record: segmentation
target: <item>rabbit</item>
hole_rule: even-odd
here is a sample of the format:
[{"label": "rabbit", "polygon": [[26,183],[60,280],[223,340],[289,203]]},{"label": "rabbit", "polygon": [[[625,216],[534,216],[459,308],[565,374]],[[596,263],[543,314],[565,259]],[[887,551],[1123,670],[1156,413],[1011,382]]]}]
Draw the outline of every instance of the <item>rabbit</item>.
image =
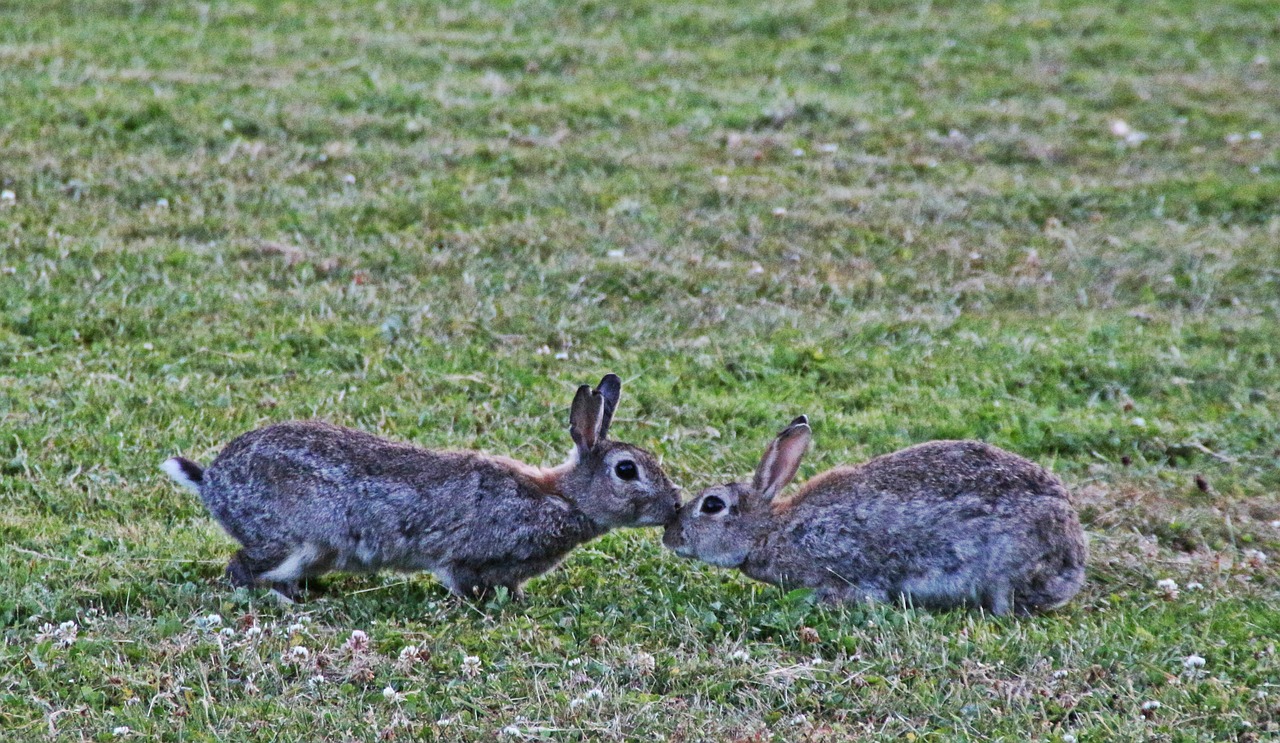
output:
[{"label": "rabbit", "polygon": [[274,424],[243,434],[227,445],[206,469],[180,456],[166,460],[161,468],[180,484],[194,490],[227,533],[242,545],[225,570],[234,586],[270,585],[285,600],[296,598],[299,581],[332,571],[371,572],[384,569],[432,571],[454,595],[482,599],[500,585],[519,598],[522,583],[553,568],[572,548],[617,527],[663,525],[674,516],[681,496],[652,454],[635,446],[606,438],[621,391],[621,379],[609,373],[593,391],[587,384],[578,388],[569,416],[573,450],[565,463],[548,469],[474,451],[434,451],[317,421],[297,421]]},{"label": "rabbit", "polygon": [[1025,614],[1055,609],[1067,603],[1083,586],[1087,547],[1084,533],[1064,485],[1040,466],[996,447],[977,441],[931,441],[873,459],[858,466],[834,468],[809,480],[793,497],[777,497],[794,477],[812,436],[806,416],[794,419],[767,448],[751,482],[711,486],[684,506],[664,531],[664,545],[679,555],[726,568],[737,568],[751,578],[786,588],[811,588],[826,602],[898,601],[928,609],[980,608],[994,615]]}]

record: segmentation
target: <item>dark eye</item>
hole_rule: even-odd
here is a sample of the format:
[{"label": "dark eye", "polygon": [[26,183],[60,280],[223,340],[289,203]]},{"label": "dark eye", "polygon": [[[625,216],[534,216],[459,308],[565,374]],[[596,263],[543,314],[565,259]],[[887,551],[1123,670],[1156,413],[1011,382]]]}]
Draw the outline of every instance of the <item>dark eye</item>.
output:
[{"label": "dark eye", "polygon": [[726,506],[725,502],[719,496],[707,496],[702,502],[700,509],[703,513],[713,514],[718,513],[724,510]]},{"label": "dark eye", "polygon": [[638,469],[635,463],[630,460],[624,460],[617,463],[615,467],[615,473],[621,479],[626,481],[635,480],[638,476]]}]

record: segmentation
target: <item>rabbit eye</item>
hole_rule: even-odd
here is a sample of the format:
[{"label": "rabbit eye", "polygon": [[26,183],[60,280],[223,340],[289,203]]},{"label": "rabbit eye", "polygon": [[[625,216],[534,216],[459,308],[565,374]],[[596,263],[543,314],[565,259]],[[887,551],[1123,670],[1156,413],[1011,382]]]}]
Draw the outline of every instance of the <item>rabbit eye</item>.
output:
[{"label": "rabbit eye", "polygon": [[621,479],[625,481],[635,480],[639,473],[636,464],[630,460],[623,460],[615,465],[615,474]]},{"label": "rabbit eye", "polygon": [[707,496],[702,502],[700,509],[703,513],[713,514],[718,513],[724,510],[726,506],[725,502],[719,496]]}]

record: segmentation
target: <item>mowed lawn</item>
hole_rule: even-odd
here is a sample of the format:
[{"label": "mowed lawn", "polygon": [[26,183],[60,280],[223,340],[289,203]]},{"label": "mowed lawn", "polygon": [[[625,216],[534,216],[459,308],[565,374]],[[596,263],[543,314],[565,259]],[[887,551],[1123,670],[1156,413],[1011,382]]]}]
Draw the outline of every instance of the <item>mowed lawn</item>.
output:
[{"label": "mowed lawn", "polygon": [[[11,0],[0,5],[0,739],[223,741],[384,740],[948,741],[1271,740],[1280,732],[1280,16],[1273,1],[800,2],[210,2]],[[749,473],[773,432],[798,413],[810,415],[816,442],[799,478],[932,438],[981,438],[1051,467],[1074,491],[1093,549],[1086,587],[1071,605],[1050,615],[1009,621],[872,606],[834,608],[664,553],[657,530],[616,532],[576,550],[559,569],[530,583],[525,602],[457,603],[429,575],[327,576],[294,608],[225,584],[221,572],[234,547],[196,499],[160,474],[158,463],[178,452],[206,463],[235,435],[268,422],[312,416],[432,447],[473,447],[550,465],[568,453],[567,412],[574,388],[612,370],[626,380],[614,435],[654,449],[686,492]]]}]

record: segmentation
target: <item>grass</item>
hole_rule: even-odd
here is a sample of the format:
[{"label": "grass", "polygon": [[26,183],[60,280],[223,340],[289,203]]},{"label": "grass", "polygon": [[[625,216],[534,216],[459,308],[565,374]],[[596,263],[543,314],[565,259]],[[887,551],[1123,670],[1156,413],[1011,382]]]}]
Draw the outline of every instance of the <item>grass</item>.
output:
[{"label": "grass", "polygon": [[[8,740],[802,740],[1264,740],[1280,732],[1276,550],[1280,549],[1280,158],[1280,63],[1272,2],[1112,1],[639,3],[16,1],[0,4],[0,189],[0,347],[0,725]],[[800,477],[934,437],[979,437],[1051,466],[1076,492],[1094,552],[1085,590],[1062,612],[1018,622],[875,607],[831,608],[663,553],[656,531],[617,532],[574,552],[561,568],[531,583],[525,603],[455,604],[428,576],[330,577],[314,600],[291,609],[220,582],[232,546],[195,499],[160,476],[157,463],[176,452],[207,461],[233,436],[269,421],[315,416],[429,446],[475,447],[545,463],[563,457],[571,390],[611,370],[627,380],[615,434],[656,450],[687,490],[748,473],[773,430],[801,411],[815,422],[816,446]]]}]

